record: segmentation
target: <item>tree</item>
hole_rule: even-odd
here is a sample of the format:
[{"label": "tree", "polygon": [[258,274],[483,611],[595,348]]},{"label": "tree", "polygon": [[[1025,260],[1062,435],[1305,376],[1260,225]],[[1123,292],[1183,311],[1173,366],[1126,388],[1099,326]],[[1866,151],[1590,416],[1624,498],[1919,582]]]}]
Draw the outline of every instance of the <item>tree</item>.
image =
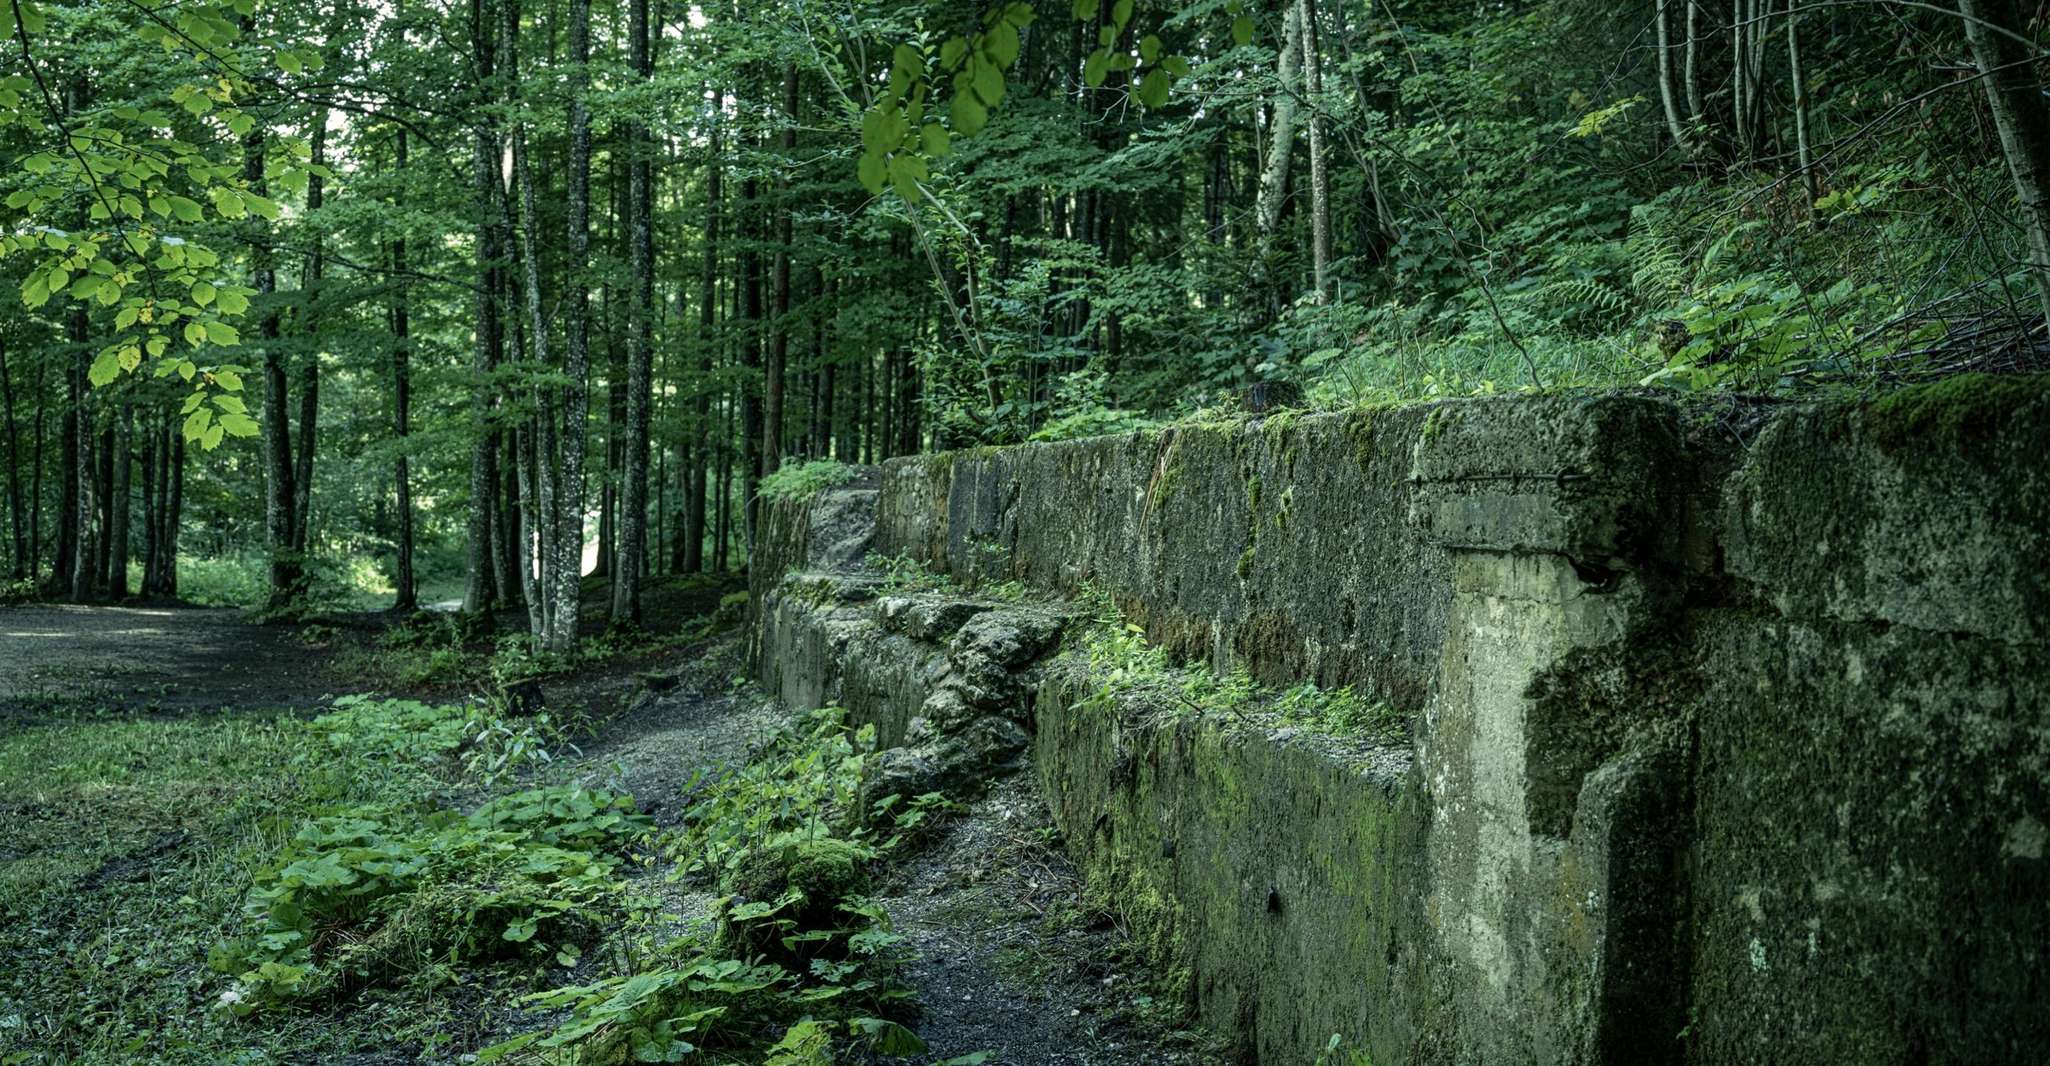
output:
[{"label": "tree", "polygon": [[2029,269],[2033,273],[2046,325],[2050,327],[2050,105],[2046,105],[2042,84],[2034,73],[2042,53],[2025,33],[2026,26],[2016,0],[1960,0],[1965,31],[1975,55],[2004,156],[2015,187],[2030,251]]}]

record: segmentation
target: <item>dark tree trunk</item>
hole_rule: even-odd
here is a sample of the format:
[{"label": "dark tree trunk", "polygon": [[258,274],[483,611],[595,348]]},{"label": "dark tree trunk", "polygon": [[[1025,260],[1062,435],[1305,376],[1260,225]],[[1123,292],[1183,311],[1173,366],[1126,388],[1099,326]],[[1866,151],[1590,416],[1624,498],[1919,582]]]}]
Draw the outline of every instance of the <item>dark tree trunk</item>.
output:
[{"label": "dark tree trunk", "polygon": [[[294,546],[298,526],[294,510],[297,498],[288,411],[287,379],[281,347],[279,321],[275,308],[268,305],[276,290],[276,277],[266,229],[260,219],[252,219],[252,256],[258,301],[265,305],[260,331],[263,342],[264,420],[263,433],[266,481],[265,522],[269,551],[269,607],[274,610],[285,607],[297,598],[302,582],[301,558]],[[260,126],[244,138],[245,178],[259,193],[265,191],[265,140]]]},{"label": "dark tree trunk", "polygon": [[12,578],[19,579],[26,577],[29,558],[28,539],[18,457],[18,435],[14,389],[6,358],[5,338],[0,338],[0,404],[4,404],[5,431],[8,503],[12,538]]},{"label": "dark tree trunk", "polygon": [[89,333],[85,311],[75,308],[69,317],[69,334],[74,350],[71,373],[75,412],[71,427],[75,456],[71,480],[76,490],[71,498],[75,505],[71,520],[75,540],[69,576],[71,600],[78,603],[90,602],[96,590],[99,560],[95,522],[98,509],[95,493],[97,478],[92,418],[86,408],[85,380]]},{"label": "dark tree trunk", "polygon": [[108,540],[108,594],[118,600],[128,597],[128,574],[130,555],[130,509],[133,411],[131,407],[124,404],[111,431],[113,445],[109,450],[109,461],[111,465]]}]

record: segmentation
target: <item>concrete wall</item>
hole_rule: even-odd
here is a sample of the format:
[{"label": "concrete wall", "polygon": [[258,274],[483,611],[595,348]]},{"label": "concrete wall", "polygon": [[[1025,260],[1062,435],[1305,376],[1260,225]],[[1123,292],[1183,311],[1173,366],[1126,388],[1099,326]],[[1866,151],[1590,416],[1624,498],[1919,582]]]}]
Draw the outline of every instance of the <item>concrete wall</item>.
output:
[{"label": "concrete wall", "polygon": [[[1082,665],[1033,666],[1036,703],[1017,714],[1069,845],[1095,882],[1133,905],[1139,938],[1207,1022],[1260,1062],[1309,1062],[1334,1032],[1381,1063],[1882,1063],[2035,1061],[2050,1044],[2050,682],[2050,387],[2041,379],[1984,380],[1914,389],[1871,407],[1689,410],[1641,395],[1506,399],[1195,428],[890,462],[874,500],[876,550],[920,559],[971,587],[1007,580],[1050,594],[1104,590],[1157,641],[1192,659],[1247,666],[1265,681],[1359,685],[1412,712],[1411,744],[1364,757],[1337,738],[1141,707],[1106,707]],[[945,643],[884,624],[876,608],[806,593],[799,552],[757,567],[770,641],[762,668],[793,701],[839,700],[882,721],[910,721]],[[822,500],[769,517],[782,543],[800,543],[839,504]],[[801,678],[879,674],[888,681],[809,687]]]}]

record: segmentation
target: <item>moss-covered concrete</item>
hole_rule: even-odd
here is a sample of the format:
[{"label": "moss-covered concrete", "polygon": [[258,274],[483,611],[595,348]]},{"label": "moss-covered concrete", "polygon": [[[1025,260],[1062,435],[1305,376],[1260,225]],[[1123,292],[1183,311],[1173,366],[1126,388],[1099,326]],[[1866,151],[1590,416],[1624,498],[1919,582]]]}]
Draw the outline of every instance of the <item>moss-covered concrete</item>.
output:
[{"label": "moss-covered concrete", "polygon": [[1959,379],[1858,406],[1731,408],[1706,421],[1646,395],[1515,398],[1254,421],[890,462],[872,501],[876,549],[925,562],[968,591],[885,607],[857,574],[785,577],[821,558],[812,527],[852,528],[821,502],[769,522],[775,573],[763,580],[764,677],[796,702],[854,701],[892,737],[930,749],[961,628],[984,609],[973,589],[1000,580],[1054,595],[1105,595],[1179,658],[1248,669],[1268,683],[1353,684],[1406,710],[1411,746],[1363,764],[1274,722],[1145,706],[1072,663],[1005,691],[1037,693],[1033,710],[961,719],[1027,726],[1039,773],[1071,850],[1174,989],[1249,1060],[1310,1063],[1334,1032],[1381,1064],[2034,1062],[2050,1035],[2050,564],[2050,390],[2043,379]]},{"label": "moss-covered concrete", "polygon": [[1398,1062],[1400,1027],[1395,1007],[1395,873],[1401,866],[1397,813],[1407,755],[1365,761],[1310,733],[1223,713],[1201,714],[1103,700],[1087,668],[1071,662],[1040,688],[1034,760],[1070,852],[1087,873],[1096,899],[1119,918],[1154,965],[1164,992],[1180,997],[1207,1025],[1232,1038],[1245,1062],[1312,1062],[1336,1034],[1346,1047],[1373,1050],[1376,1062]]}]

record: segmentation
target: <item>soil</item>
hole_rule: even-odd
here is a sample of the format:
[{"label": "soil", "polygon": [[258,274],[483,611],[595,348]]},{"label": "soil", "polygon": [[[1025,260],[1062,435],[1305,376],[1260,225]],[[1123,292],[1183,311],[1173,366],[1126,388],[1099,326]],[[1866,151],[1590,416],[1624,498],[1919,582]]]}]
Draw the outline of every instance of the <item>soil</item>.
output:
[{"label": "soil", "polygon": [[[1143,975],[1126,961],[1116,926],[1089,905],[1074,869],[1060,853],[1048,813],[1028,770],[992,784],[986,794],[940,824],[913,857],[885,875],[882,902],[906,943],[905,980],[917,990],[922,1012],[915,1027],[931,1047],[919,1064],[982,1053],[984,1066],[1186,1066],[1220,1060],[1175,1026],[1176,1013],[1153,1000]],[[353,687],[331,669],[339,643],[332,631],[257,624],[241,612],[192,608],[28,606],[0,609],[0,728],[21,727],[60,713],[177,713],[312,708]],[[617,781],[661,824],[675,824],[697,773],[746,756],[750,746],[785,722],[785,713],[734,679],[743,674],[739,639],[732,632],[659,657],[621,661],[548,683],[549,706],[574,706],[603,724],[567,770]],[[109,869],[101,877],[132,876],[127,869]]]}]

